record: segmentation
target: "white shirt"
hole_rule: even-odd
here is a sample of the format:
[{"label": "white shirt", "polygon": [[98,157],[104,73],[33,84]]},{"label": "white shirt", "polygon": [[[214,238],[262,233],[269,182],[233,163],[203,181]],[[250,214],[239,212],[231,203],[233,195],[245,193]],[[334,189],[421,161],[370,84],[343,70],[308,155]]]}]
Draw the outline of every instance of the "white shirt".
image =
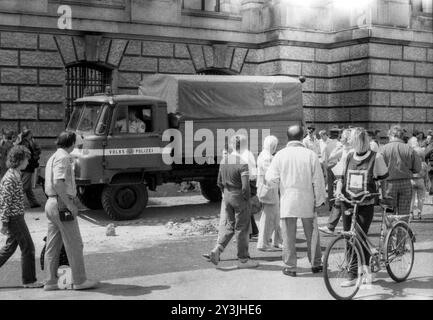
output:
[{"label": "white shirt", "polygon": [[323,139],[319,139],[320,154],[321,156],[319,158],[320,162],[323,163],[325,159],[325,155],[324,157],[325,152],[325,148],[329,141],[330,141],[329,137],[325,142]]},{"label": "white shirt", "polygon": [[46,165],[45,174],[45,191],[47,195],[56,195],[57,193],[54,188],[53,184],[55,180],[64,180],[66,187],[66,193],[70,196],[75,197],[77,192],[76,190],[75,177],[74,162],[74,158],[67,152],[63,149],[59,148],[49,159]]},{"label": "white shirt", "polygon": [[413,136],[408,140],[407,144],[413,148],[419,147],[419,143],[417,137]]},{"label": "white shirt", "polygon": [[279,151],[273,159],[265,177],[269,184],[279,184],[281,198],[280,199],[280,218],[294,217],[305,218],[314,218],[315,207],[319,206],[324,203],[326,198],[325,185],[323,174],[317,154],[304,146],[300,141],[292,141],[287,144],[287,147]]},{"label": "white shirt", "polygon": [[313,136],[313,140],[310,136],[311,135],[307,135],[302,141],[305,146],[309,149],[315,152],[320,158],[321,152],[321,150],[319,141],[315,138]]},{"label": "white shirt", "polygon": [[328,160],[333,150],[337,147],[339,142],[337,139],[333,139],[329,138],[327,141],[326,145],[322,153],[323,162],[327,165],[328,165]]},{"label": "white shirt", "polygon": [[379,147],[377,143],[373,140],[371,140],[370,143],[370,150],[376,152],[376,154],[379,150]]},{"label": "white shirt", "polygon": [[[134,120],[128,120],[129,124],[129,133],[145,133],[146,129],[146,126],[144,122],[138,119]],[[120,132],[127,132],[126,119],[123,119],[116,122],[116,128],[120,128]]]}]

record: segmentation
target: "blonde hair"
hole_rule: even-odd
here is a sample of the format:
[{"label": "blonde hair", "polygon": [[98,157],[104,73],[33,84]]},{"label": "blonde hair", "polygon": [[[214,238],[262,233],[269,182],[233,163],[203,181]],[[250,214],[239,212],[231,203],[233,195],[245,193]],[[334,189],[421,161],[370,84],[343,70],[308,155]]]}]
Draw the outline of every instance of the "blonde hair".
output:
[{"label": "blonde hair", "polygon": [[367,132],[364,128],[358,127],[351,130],[351,139],[350,139],[352,147],[354,148],[357,153],[364,153],[370,150],[370,139]]}]

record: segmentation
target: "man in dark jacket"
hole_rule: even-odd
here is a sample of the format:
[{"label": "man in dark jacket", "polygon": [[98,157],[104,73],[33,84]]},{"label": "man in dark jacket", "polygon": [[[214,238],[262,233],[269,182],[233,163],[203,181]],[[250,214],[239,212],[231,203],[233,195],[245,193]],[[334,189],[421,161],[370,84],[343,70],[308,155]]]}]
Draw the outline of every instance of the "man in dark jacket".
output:
[{"label": "man in dark jacket", "polygon": [[24,192],[28,200],[29,204],[31,208],[36,208],[41,206],[38,202],[33,192],[32,179],[33,174],[39,166],[39,162],[41,151],[41,149],[38,145],[34,140],[33,135],[30,129],[24,127],[21,134],[20,133],[17,139],[16,144],[22,145],[26,147],[30,150],[31,154],[31,158],[29,159],[29,163],[27,167],[22,171],[22,179]]},{"label": "man in dark jacket", "polygon": [[2,133],[2,138],[0,142],[0,180],[9,168],[6,167],[6,163],[7,155],[9,151],[13,146],[13,142],[14,132],[10,130],[7,130]]}]

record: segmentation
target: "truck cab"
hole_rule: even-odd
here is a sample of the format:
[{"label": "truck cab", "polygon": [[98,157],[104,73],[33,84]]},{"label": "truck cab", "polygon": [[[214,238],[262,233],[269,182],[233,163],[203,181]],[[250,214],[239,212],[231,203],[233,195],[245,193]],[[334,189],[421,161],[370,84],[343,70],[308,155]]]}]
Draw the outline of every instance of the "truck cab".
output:
[{"label": "truck cab", "polygon": [[77,138],[76,147],[72,153],[75,158],[76,181],[78,188],[78,195],[83,204],[92,209],[104,208],[112,219],[130,219],[137,216],[147,204],[147,187],[154,190],[156,186],[156,182],[152,173],[168,171],[172,166],[164,164],[161,156],[164,146],[161,138],[162,134],[168,127],[167,107],[164,101],[155,97],[124,95],[115,95],[104,94],[77,99],[67,130],[76,132]]}]

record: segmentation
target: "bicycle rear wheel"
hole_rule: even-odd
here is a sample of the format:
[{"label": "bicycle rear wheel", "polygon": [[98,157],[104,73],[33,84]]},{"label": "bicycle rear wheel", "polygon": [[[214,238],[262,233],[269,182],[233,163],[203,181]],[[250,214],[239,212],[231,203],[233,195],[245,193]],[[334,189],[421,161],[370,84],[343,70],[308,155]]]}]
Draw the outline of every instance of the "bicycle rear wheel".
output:
[{"label": "bicycle rear wheel", "polygon": [[324,278],[325,284],[329,292],[335,299],[342,300],[348,300],[353,298],[359,290],[362,280],[362,265],[363,259],[358,248],[352,239],[346,236],[341,235],[332,241],[326,250],[324,258]]},{"label": "bicycle rear wheel", "polygon": [[412,269],[414,261],[414,247],[410,229],[407,224],[400,222],[395,224],[388,233],[385,240],[385,254],[386,268],[388,273],[393,280],[397,282],[401,282],[407,279]]}]

